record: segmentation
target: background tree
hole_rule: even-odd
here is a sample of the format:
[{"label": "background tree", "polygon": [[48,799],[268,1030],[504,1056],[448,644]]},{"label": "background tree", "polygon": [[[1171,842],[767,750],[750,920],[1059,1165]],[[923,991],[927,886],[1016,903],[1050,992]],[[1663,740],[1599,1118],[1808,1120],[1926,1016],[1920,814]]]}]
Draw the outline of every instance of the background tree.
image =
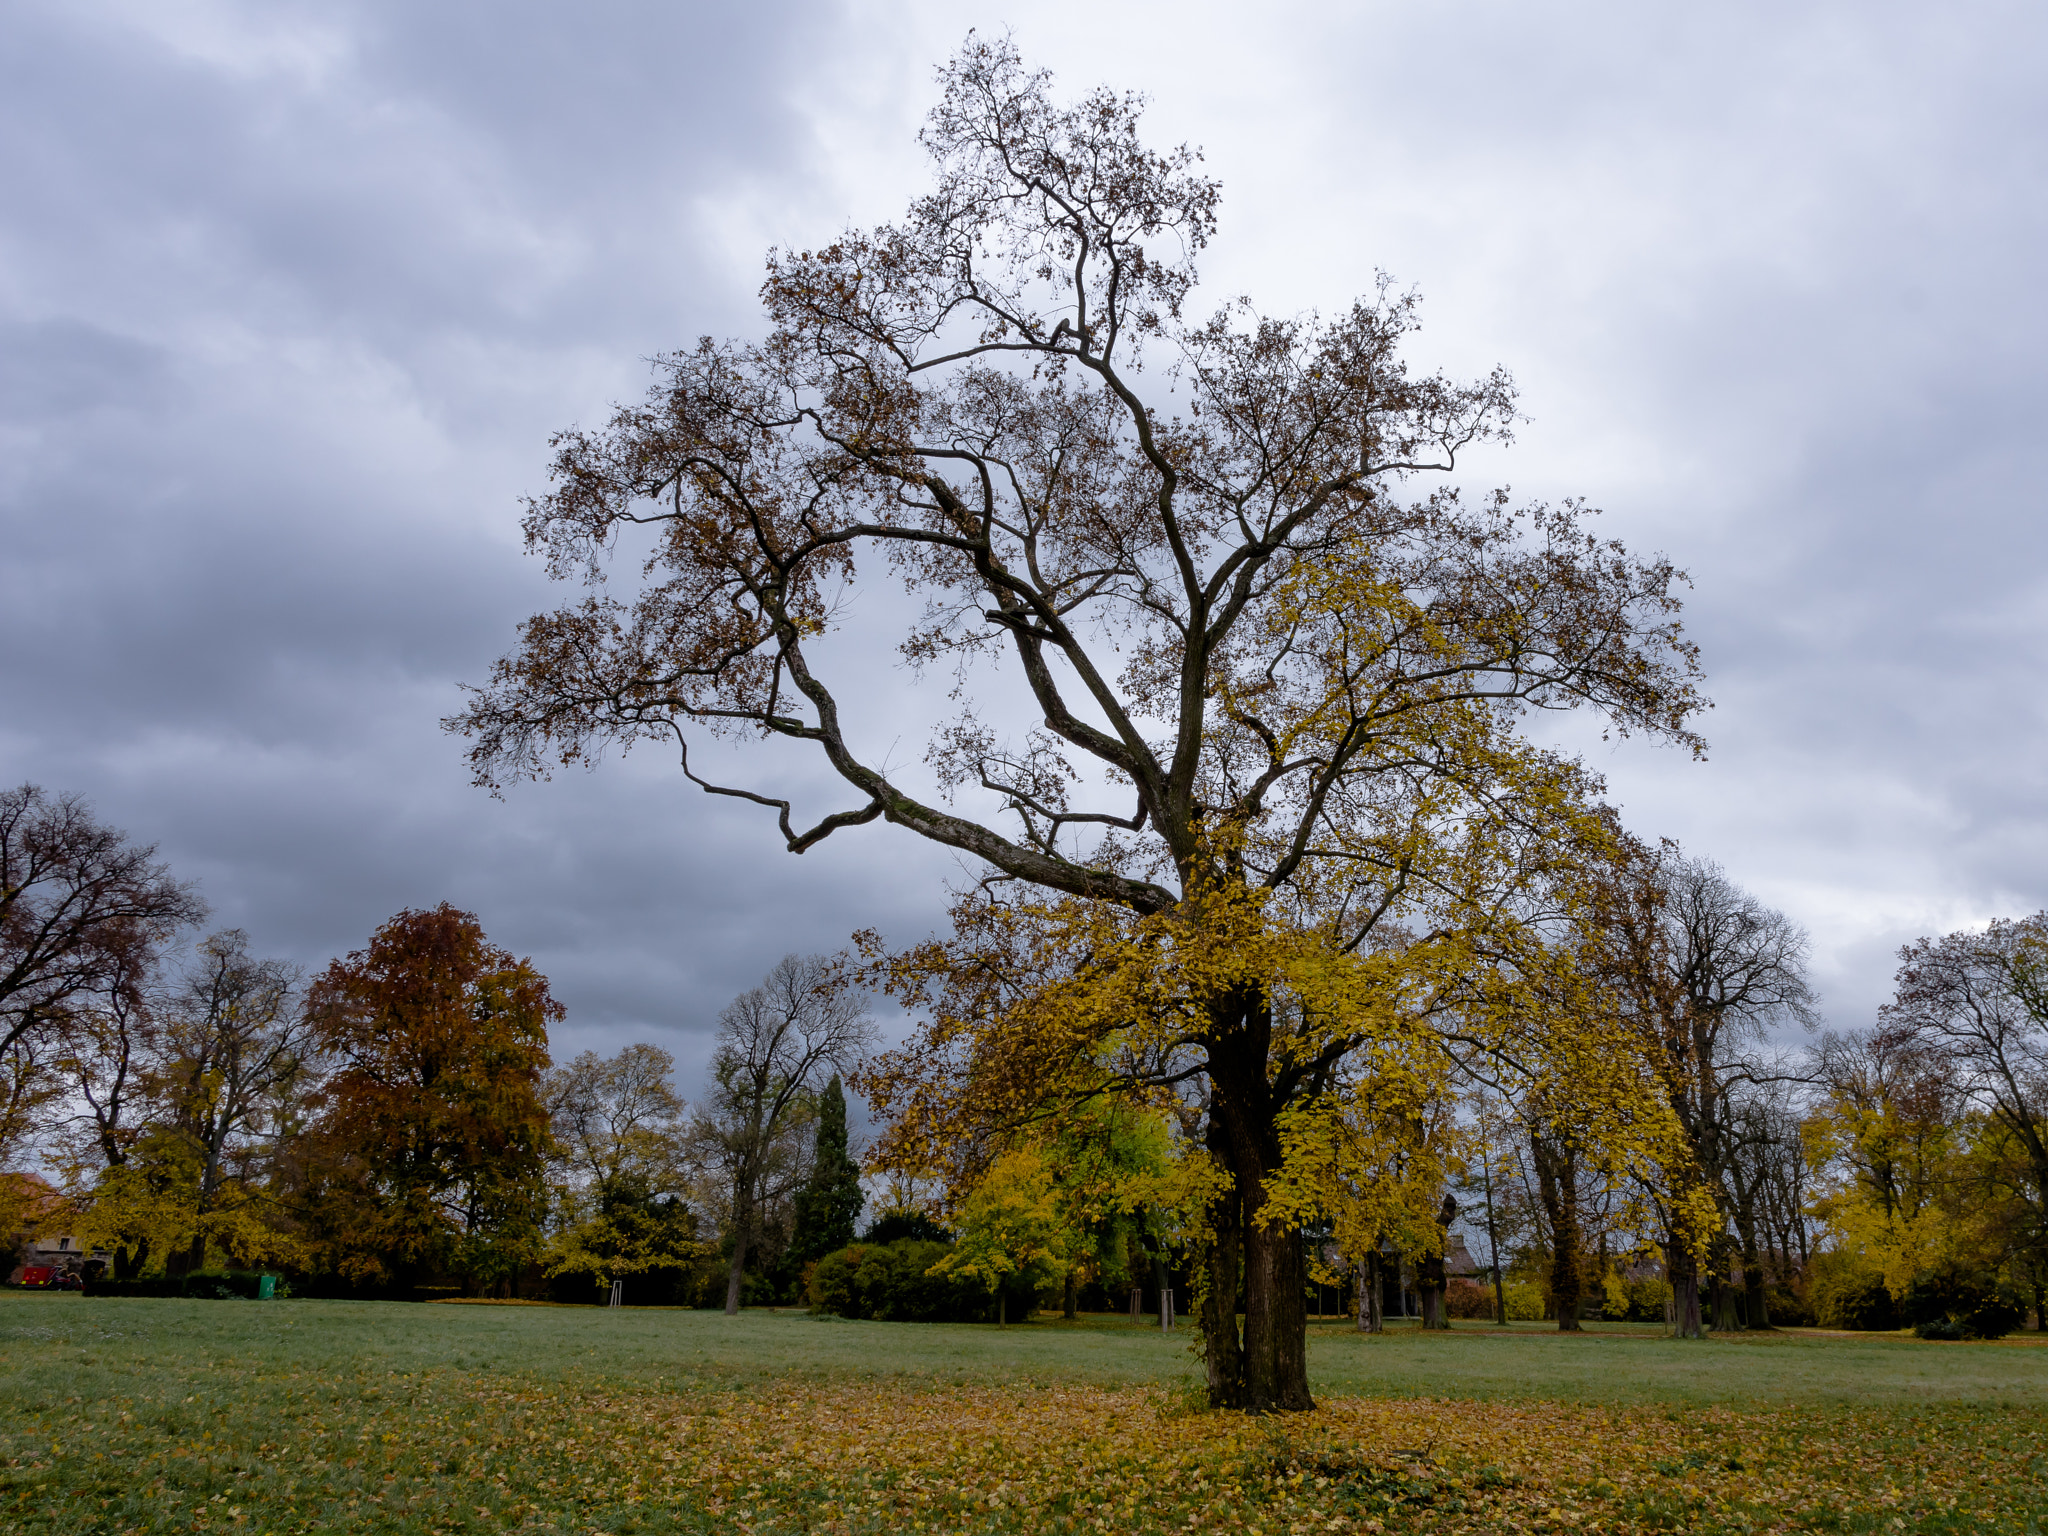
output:
[{"label": "background tree", "polygon": [[853,1242],[865,1198],[860,1181],[860,1168],[849,1153],[846,1103],[841,1079],[834,1073],[816,1099],[816,1131],[808,1176],[795,1196],[791,1242],[783,1263],[791,1280],[798,1279],[804,1266]]},{"label": "background tree", "polygon": [[239,1264],[281,1261],[297,1253],[276,1175],[280,1157],[302,1126],[301,1102],[315,1071],[298,1006],[298,972],[284,962],[255,959],[241,930],[209,935],[182,972],[110,989],[98,1005],[75,1009],[67,1021],[63,1059],[74,1112],[57,1146],[76,1205],[79,1235],[114,1252],[116,1278],[132,1278],[158,1258],[173,1277],[205,1268],[211,1254]]},{"label": "background tree", "polygon": [[1040,1287],[1065,1273],[1092,1244],[1063,1207],[1043,1149],[1026,1144],[999,1154],[959,1208],[957,1241],[932,1268],[934,1273],[972,1278],[997,1299],[997,1321],[1005,1324],[1013,1295],[1019,1302],[1020,1314]]},{"label": "background tree", "polygon": [[[939,182],[899,223],[772,257],[763,297],[772,332],[760,345],[705,343],[662,361],[662,386],[599,433],[559,436],[555,491],[531,506],[526,533],[556,573],[601,582],[623,525],[656,525],[645,585],[625,604],[603,595],[525,624],[522,645],[459,719],[481,779],[542,772],[614,742],[673,740],[694,783],[773,809],[792,852],[877,818],[913,830],[1045,895],[1190,927],[1236,920],[1236,893],[1272,894],[1271,919],[1345,954],[1373,942],[1430,899],[1463,845],[1447,825],[1563,803],[1577,776],[1512,735],[1516,710],[1591,705],[1616,726],[1689,740],[1693,660],[1673,621],[1675,571],[1592,538],[1582,509],[1398,498],[1406,476],[1453,469],[1466,447],[1506,436],[1514,393],[1501,373],[1467,384],[1411,374],[1398,352],[1416,322],[1413,300],[1385,286],[1334,318],[1270,318],[1239,302],[1204,320],[1183,314],[1219,198],[1188,148],[1155,154],[1139,139],[1139,101],[1102,91],[1064,107],[1007,43],[972,39],[941,75],[943,94],[923,133]],[[1221,1253],[1242,1256],[1248,1308],[1209,1337],[1223,1400],[1259,1407],[1308,1407],[1301,1242],[1262,1214],[1260,1190],[1278,1166],[1277,1116],[1348,1049],[1341,1034],[1290,1042],[1275,1022],[1274,976],[1231,970],[1184,996],[1200,1015],[1163,1077],[1198,1074],[1233,1190],[1210,1215]],[[962,671],[958,700],[988,695],[974,669],[1008,663],[1029,693],[1038,727],[1013,741],[964,706],[931,742],[939,792],[922,793],[862,750],[859,725],[895,706],[871,694],[872,660],[848,658],[854,697],[831,680],[828,635],[846,585],[885,568],[926,602],[902,653]],[[799,826],[789,801],[702,778],[688,752],[700,731],[810,744],[856,794],[853,805]]]},{"label": "background tree", "polygon": [[2010,1246],[2024,1259],[2039,1316],[2042,1279],[2048,1268],[2048,911],[2024,919],[1994,921],[1985,930],[1952,933],[1938,940],[1923,939],[1902,949],[1894,1000],[1881,1011],[1882,1024],[1938,1057],[1953,1091],[1996,1130],[1996,1137],[1977,1137],[1985,1149],[1986,1192],[2009,1210]]},{"label": "background tree", "polygon": [[200,944],[197,958],[167,1002],[151,1087],[159,1121],[144,1138],[142,1162],[180,1162],[189,1168],[190,1238],[182,1251],[168,1255],[173,1275],[204,1268],[209,1242],[219,1233],[223,1245],[242,1260],[274,1247],[264,1178],[277,1138],[292,1121],[292,1101],[308,1085],[310,1040],[298,1014],[298,974],[286,963],[253,959],[244,931],[227,929]]},{"label": "background tree", "polygon": [[542,1093],[551,1117],[557,1175],[555,1224],[546,1261],[548,1275],[585,1274],[602,1284],[634,1277],[668,1281],[658,1294],[673,1298],[676,1281],[702,1254],[697,1217],[685,1198],[690,1176],[684,1159],[685,1103],[671,1085],[674,1063],[670,1052],[649,1044],[634,1044],[608,1059],[587,1051],[547,1074]]},{"label": "background tree", "polygon": [[[1680,1336],[1701,1335],[1700,1268],[1703,1256],[1713,1276],[1716,1327],[1734,1327],[1735,1303],[1726,1281],[1738,1255],[1755,1249],[1740,1247],[1729,1230],[1748,1207],[1741,1181],[1739,1107],[1753,1087],[1783,1075],[1766,1057],[1764,1045],[1774,1026],[1815,1022],[1814,997],[1806,975],[1807,938],[1802,929],[1733,884],[1715,863],[1685,858],[1672,844],[1656,849],[1625,842],[1611,868],[1588,930],[1601,953],[1596,963],[1607,992],[1606,1007],[1638,1032],[1685,1138],[1685,1158],[1665,1166],[1651,1193],[1666,1211],[1665,1254]],[[1695,1178],[1712,1194],[1716,1206],[1708,1221],[1685,1196]],[[1765,1325],[1760,1269],[1752,1282],[1745,1262],[1745,1287],[1755,1299],[1752,1321]]]},{"label": "background tree", "polygon": [[720,1014],[718,1042],[711,1061],[712,1087],[690,1133],[693,1151],[715,1180],[724,1204],[724,1233],[731,1240],[725,1309],[729,1315],[738,1313],[748,1254],[770,1231],[770,1220],[804,1182],[808,1171],[803,1132],[812,1125],[816,1098],[829,1074],[845,1071],[873,1039],[873,1027],[860,998],[841,987],[832,965],[823,958],[787,955],[758,986],[737,998]]},{"label": "background tree", "polygon": [[306,1010],[317,1045],[334,1066],[322,1090],[316,1201],[327,1255],[339,1271],[359,1279],[409,1284],[436,1267],[454,1270],[473,1286],[503,1281],[538,1252],[550,1123],[538,1092],[549,1063],[546,1029],[564,1013],[531,963],[489,943],[476,917],[445,904],[429,911],[405,910],[381,926],[367,948],[332,963],[310,988]]},{"label": "background tree", "polygon": [[75,796],[51,797],[33,784],[0,791],[0,1093],[7,1095],[0,1134],[0,1163],[7,1161],[57,1084],[52,1074],[63,1050],[62,1031],[72,1016],[125,991],[124,1005],[133,1008],[133,988],[149,974],[161,949],[178,931],[203,919],[205,907],[191,887],[175,881],[150,846],[130,845],[124,833],[96,822],[87,803]]}]

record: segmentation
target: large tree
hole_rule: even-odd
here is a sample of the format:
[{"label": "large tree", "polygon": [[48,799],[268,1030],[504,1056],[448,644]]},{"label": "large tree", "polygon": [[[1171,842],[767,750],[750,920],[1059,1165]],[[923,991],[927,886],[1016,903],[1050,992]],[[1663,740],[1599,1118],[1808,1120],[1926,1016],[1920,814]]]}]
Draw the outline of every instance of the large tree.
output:
[{"label": "large tree", "polygon": [[[1591,905],[1590,944],[1604,989],[1603,1005],[1632,1027],[1654,1068],[1684,1141],[1684,1158],[1664,1166],[1652,1192],[1664,1212],[1666,1259],[1680,1336],[1701,1336],[1701,1256],[1709,1259],[1717,1328],[1735,1327],[1735,1300],[1725,1278],[1740,1258],[1752,1326],[1768,1325],[1758,1241],[1758,1219],[1771,1115],[1756,1097],[1785,1076],[1768,1058],[1767,1044],[1773,1028],[1816,1023],[1815,998],[1806,973],[1808,935],[1783,915],[1733,883],[1716,863],[1686,857],[1672,844],[1657,849],[1625,842],[1602,877],[1603,897]],[[1711,1215],[1685,1196],[1696,1180],[1713,1196]]]},{"label": "large tree", "polygon": [[[1512,734],[1519,711],[1591,705],[1618,730],[1691,740],[1693,658],[1674,621],[1676,572],[1588,534],[1585,510],[1402,494],[1411,476],[1453,472],[1466,448],[1507,437],[1515,396],[1504,373],[1463,384],[1411,372],[1400,356],[1416,305],[1386,284],[1335,316],[1266,317],[1239,300],[1202,319],[1187,311],[1220,196],[1187,147],[1157,154],[1139,138],[1139,100],[1102,90],[1064,106],[1007,43],[969,38],[922,133],[938,178],[902,221],[769,258],[762,340],[702,343],[662,359],[656,390],[601,430],[560,435],[552,491],[530,505],[526,535],[557,575],[604,584],[621,535],[632,528],[638,589],[538,616],[461,718],[480,779],[491,784],[644,738],[675,742],[692,781],[775,811],[790,851],[880,819],[955,849],[1025,889],[1192,932],[1251,892],[1262,916],[1343,954],[1378,946],[1473,848],[1442,828],[1552,810],[1586,785]],[[1285,1006],[1271,976],[1225,967],[1178,1000],[1160,1079],[1199,1086],[1210,1148],[1236,1191],[1215,1205],[1220,1252],[1245,1270],[1246,1319],[1219,1305],[1210,1326],[1212,1395],[1251,1408],[1307,1406],[1300,1241],[1260,1207],[1282,1153],[1278,1119],[1364,1037]],[[834,650],[847,600],[884,575],[923,603],[899,644],[909,662],[957,669],[959,706],[931,741],[931,790],[886,761],[896,706],[873,685],[876,657]],[[789,800],[705,773],[704,734],[808,744],[855,793],[850,806],[801,819]],[[1022,692],[1035,723],[1016,738],[968,701]]]},{"label": "large tree", "polygon": [[675,1062],[667,1050],[644,1043],[628,1046],[609,1059],[588,1051],[549,1073],[542,1088],[554,1131],[557,1200],[547,1270],[550,1275],[584,1274],[603,1284],[682,1271],[700,1256],[696,1217],[686,1201],[684,1101],[670,1084]]},{"label": "large tree", "polygon": [[73,1113],[58,1140],[60,1158],[80,1207],[80,1234],[113,1250],[116,1277],[139,1275],[159,1255],[171,1276],[202,1269],[212,1257],[245,1264],[290,1257],[296,1245],[280,1201],[279,1172],[293,1154],[314,1072],[298,1002],[299,973],[287,963],[251,956],[244,932],[230,929],[205,938],[182,971],[111,989],[98,1006],[73,1010],[59,1063],[66,1074]]},{"label": "large tree", "polygon": [[548,1025],[564,1015],[532,963],[490,943],[475,916],[446,904],[428,911],[404,910],[377,930],[367,948],[332,962],[310,987],[305,1010],[317,1047],[333,1068],[323,1084],[315,1204],[331,1262],[358,1279],[411,1283],[435,1269],[453,1269],[476,1284],[500,1281],[538,1249],[543,1164],[550,1147],[549,1117],[538,1093],[548,1066]]}]

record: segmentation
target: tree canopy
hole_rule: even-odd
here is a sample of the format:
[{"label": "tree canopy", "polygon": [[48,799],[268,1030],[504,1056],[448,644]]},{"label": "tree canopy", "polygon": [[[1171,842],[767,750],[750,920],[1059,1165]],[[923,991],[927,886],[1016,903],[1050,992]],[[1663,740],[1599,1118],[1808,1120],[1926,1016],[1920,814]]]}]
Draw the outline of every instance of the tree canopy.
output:
[{"label": "tree canopy", "polygon": [[[1100,89],[1069,105],[1006,42],[969,37],[922,132],[937,178],[901,221],[769,257],[761,340],[701,343],[661,359],[658,387],[599,431],[558,435],[553,490],[529,505],[528,544],[596,590],[582,602],[535,618],[460,718],[480,781],[494,784],[646,738],[674,742],[693,782],[773,809],[791,851],[879,818],[961,851],[1034,901],[1068,899],[1122,916],[1027,914],[1071,932],[1109,920],[1152,962],[1196,930],[1274,929],[1270,948],[1360,957],[1424,932],[1465,928],[1542,843],[1579,836],[1589,776],[1516,732],[1522,711],[1591,706],[1615,729],[1697,745],[1695,659],[1676,622],[1678,572],[1590,532],[1590,510],[1405,488],[1510,432],[1515,391],[1502,371],[1467,383],[1412,370],[1401,352],[1417,326],[1416,300],[1385,281],[1337,316],[1268,316],[1243,299],[1194,315],[1197,259],[1214,230],[1221,191],[1188,147],[1156,152],[1139,135],[1140,99]],[[1212,1377],[1219,1401],[1304,1407],[1297,1243],[1258,1209],[1280,1157],[1275,1117],[1370,1035],[1357,1021],[1387,1013],[1385,975],[1348,984],[1342,1022],[1282,1003],[1279,976],[1232,964],[1177,968],[1184,1017],[1159,1033],[1185,1053],[1150,1076],[1201,1084],[1238,1206],[1211,1215],[1249,1246],[1244,1362]],[[922,603],[897,645],[913,665],[954,669],[959,705],[928,742],[929,792],[861,747],[873,658],[833,661],[845,599],[885,572]],[[809,743],[855,794],[848,808],[799,818],[789,800],[699,773],[705,734]],[[1037,718],[1019,734],[973,707],[981,668],[1009,668]],[[653,541],[627,598],[609,590],[619,536],[644,524]],[[1081,947],[1061,962],[1100,974]]]}]

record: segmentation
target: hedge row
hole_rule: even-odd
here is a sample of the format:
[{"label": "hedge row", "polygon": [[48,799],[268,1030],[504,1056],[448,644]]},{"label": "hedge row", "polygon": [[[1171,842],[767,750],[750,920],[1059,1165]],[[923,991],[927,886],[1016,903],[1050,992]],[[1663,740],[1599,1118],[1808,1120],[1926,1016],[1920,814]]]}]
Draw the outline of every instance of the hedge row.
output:
[{"label": "hedge row", "polygon": [[[181,1277],[122,1280],[86,1276],[83,1289],[86,1295],[210,1299],[256,1299],[260,1293],[261,1272],[200,1272]],[[280,1279],[276,1284],[275,1297],[290,1295],[289,1287]]]}]

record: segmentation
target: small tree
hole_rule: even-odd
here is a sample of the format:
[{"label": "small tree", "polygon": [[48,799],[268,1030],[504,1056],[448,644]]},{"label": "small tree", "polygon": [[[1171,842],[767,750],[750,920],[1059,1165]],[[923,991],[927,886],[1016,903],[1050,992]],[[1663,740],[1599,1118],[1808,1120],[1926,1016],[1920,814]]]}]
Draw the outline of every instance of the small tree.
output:
[{"label": "small tree", "polygon": [[846,1102],[840,1077],[835,1073],[818,1096],[816,1107],[816,1131],[809,1175],[795,1198],[792,1238],[784,1266],[793,1279],[801,1274],[803,1266],[852,1243],[865,1201],[859,1166],[849,1154]]},{"label": "small tree", "polygon": [[1006,1322],[1010,1290],[1028,1292],[1063,1273],[1090,1244],[1064,1211],[1042,1150],[1027,1145],[998,1155],[958,1212],[959,1239],[930,1272],[975,1278],[997,1297],[998,1323]]},{"label": "small tree", "polygon": [[608,1059],[587,1051],[548,1074],[542,1089],[554,1133],[557,1209],[546,1264],[548,1275],[585,1274],[603,1283],[632,1276],[682,1270],[703,1255],[696,1215],[684,1200],[684,1102],[669,1084],[674,1065],[672,1054],[651,1044],[634,1044]]}]

